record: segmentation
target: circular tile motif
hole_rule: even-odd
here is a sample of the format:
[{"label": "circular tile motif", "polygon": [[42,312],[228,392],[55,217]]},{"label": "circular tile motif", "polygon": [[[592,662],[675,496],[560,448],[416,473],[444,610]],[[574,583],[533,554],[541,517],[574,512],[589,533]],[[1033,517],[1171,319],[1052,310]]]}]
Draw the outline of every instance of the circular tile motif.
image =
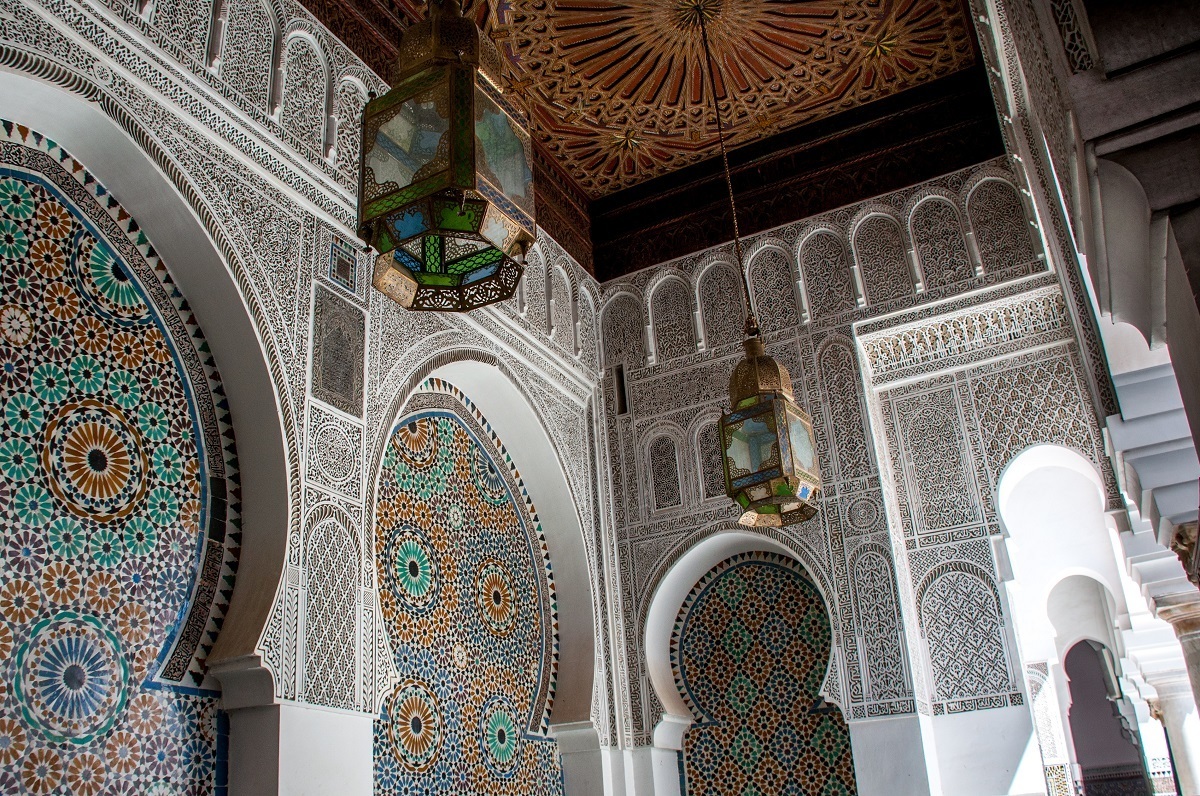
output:
[{"label": "circular tile motif", "polygon": [[480,492],[486,501],[494,505],[502,505],[508,501],[508,491],[503,475],[497,468],[492,460],[479,445],[474,445],[471,451],[471,467],[473,479]]},{"label": "circular tile motif", "polygon": [[120,411],[94,400],[85,400],[67,405],[47,424],[42,459],[43,466],[50,475],[49,483],[55,494],[72,513],[84,518],[106,521],[129,514],[145,492],[149,463],[138,432],[124,420]]},{"label": "circular tile motif", "polygon": [[419,611],[430,607],[436,598],[440,584],[438,567],[425,537],[410,527],[404,529],[389,540],[386,551],[390,591],[408,607]]},{"label": "circular tile motif", "polygon": [[103,245],[88,237],[82,240],[79,246],[79,271],[84,291],[95,299],[101,307],[119,321],[133,321],[142,319],[147,315],[148,307],[141,297],[137,284],[119,260]]},{"label": "circular tile motif", "polygon": [[34,626],[30,639],[16,654],[16,695],[26,722],[54,742],[83,744],[110,730],[124,708],[129,670],[117,636],[95,617],[64,610]]},{"label": "circular tile motif", "polygon": [[431,418],[414,419],[399,427],[393,437],[395,448],[404,461],[413,467],[424,467],[431,463],[437,451],[437,437],[435,424]]},{"label": "circular tile motif", "polygon": [[507,571],[496,561],[487,561],[481,566],[476,579],[476,603],[485,624],[492,632],[498,635],[506,634],[512,630],[516,619],[515,590],[512,580]]},{"label": "circular tile motif", "polygon": [[390,699],[388,733],[394,755],[401,764],[414,771],[424,771],[435,761],[442,741],[442,722],[436,698],[427,688],[413,681],[399,687]]},{"label": "circular tile motif", "polygon": [[518,761],[518,731],[515,714],[508,702],[501,697],[495,697],[483,707],[480,731],[485,764],[495,774],[502,777],[510,775],[515,769]]}]

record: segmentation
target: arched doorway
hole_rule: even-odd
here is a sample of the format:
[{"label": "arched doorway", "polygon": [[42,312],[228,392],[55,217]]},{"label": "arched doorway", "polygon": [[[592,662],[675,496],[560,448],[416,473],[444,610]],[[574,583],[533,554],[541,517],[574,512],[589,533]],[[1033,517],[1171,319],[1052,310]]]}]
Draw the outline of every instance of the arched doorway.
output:
[{"label": "arched doorway", "polygon": [[550,558],[536,510],[509,455],[486,420],[457,389],[435,378],[411,399],[390,434],[377,487],[375,553],[382,613],[399,679],[375,724],[375,793],[562,794],[562,769],[556,742],[546,736],[557,679],[558,619]]},{"label": "arched doorway", "polygon": [[1114,793],[1151,794],[1136,730],[1122,716],[1116,705],[1122,695],[1110,653],[1105,645],[1088,639],[1074,644],[1065,657],[1064,664],[1070,695],[1069,721],[1076,762],[1080,768],[1084,796]]},{"label": "arched doorway", "polygon": [[831,631],[823,598],[805,571],[794,559],[777,553],[751,552],[734,555],[715,565],[692,587],[679,612],[670,646],[676,687],[697,721],[684,735],[681,761],[684,792],[692,796],[727,794],[854,794],[856,790],[849,731],[838,707],[825,703],[821,693],[831,653]]}]

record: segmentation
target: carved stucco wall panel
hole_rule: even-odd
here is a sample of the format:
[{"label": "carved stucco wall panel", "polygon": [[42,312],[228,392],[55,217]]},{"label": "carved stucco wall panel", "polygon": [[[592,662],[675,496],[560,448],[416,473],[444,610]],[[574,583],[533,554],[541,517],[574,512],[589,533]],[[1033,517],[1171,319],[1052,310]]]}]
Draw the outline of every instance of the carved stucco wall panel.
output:
[{"label": "carved stucco wall panel", "polygon": [[[829,583],[837,675],[833,684],[850,720],[914,711],[951,712],[1019,703],[1024,697],[1012,675],[1003,604],[977,606],[987,620],[973,645],[988,664],[969,678],[974,697],[956,685],[951,699],[934,690],[950,666],[947,647],[929,647],[917,602],[920,580],[937,562],[914,565],[909,555],[939,550],[943,564],[966,560],[990,577],[987,581],[941,581],[920,593],[928,608],[956,588],[969,596],[991,593],[997,579],[987,537],[997,524],[990,503],[996,477],[986,463],[984,438],[1013,418],[993,422],[984,429],[966,375],[929,376],[945,369],[964,371],[989,359],[1019,358],[1025,351],[1072,340],[1071,326],[1057,281],[1031,247],[1026,211],[990,214],[976,225],[967,210],[973,193],[992,180],[1000,193],[1020,179],[1009,160],[1002,159],[757,236],[746,243],[752,261],[784,244],[797,255],[799,277],[809,305],[795,295],[785,324],[768,326],[768,350],[791,370],[798,400],[815,411],[817,440],[826,482],[820,519],[782,533],[791,549],[803,552],[816,580]],[[706,474],[700,449],[714,449],[696,429],[681,460],[697,501],[660,513],[640,501],[652,491],[633,476],[653,429],[666,422],[682,426],[703,415],[715,417],[727,401],[725,380],[741,353],[729,344],[647,365],[624,357],[630,414],[609,419],[606,452],[616,487],[611,505],[619,578],[634,578],[635,588],[621,584],[622,663],[630,707],[621,728],[627,743],[646,743],[657,719],[655,695],[647,687],[641,644],[643,613],[663,569],[707,534],[731,527],[732,506],[701,498],[715,471]],[[603,332],[614,331],[612,358],[643,342],[638,329],[649,317],[648,338],[659,336],[646,295],[666,278],[691,281],[707,337],[711,265],[731,255],[725,246],[606,283]],[[950,441],[928,454],[945,465],[935,476],[952,480],[961,497],[948,501],[930,474],[906,476],[906,460],[877,437],[895,421],[891,403],[881,408],[877,390],[902,382],[922,384],[909,398],[914,412],[909,432],[928,437],[934,419]],[[937,281],[918,292],[910,255],[921,263],[921,241]],[[1085,375],[1066,392],[1086,395]],[[939,397],[942,404],[929,408],[920,390]],[[983,258],[974,250],[976,234],[983,242]],[[873,262],[883,264],[886,273],[870,273]],[[872,250],[865,234],[884,242]],[[859,277],[868,293],[859,302]]]}]

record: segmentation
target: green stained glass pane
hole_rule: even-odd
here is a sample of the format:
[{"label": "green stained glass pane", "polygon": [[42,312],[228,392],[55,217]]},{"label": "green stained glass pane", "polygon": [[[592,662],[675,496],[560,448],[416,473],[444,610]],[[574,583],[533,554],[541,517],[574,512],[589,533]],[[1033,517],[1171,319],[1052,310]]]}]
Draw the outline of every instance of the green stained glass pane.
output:
[{"label": "green stained glass pane", "polygon": [[477,269],[500,262],[504,256],[498,249],[489,248],[450,264],[447,270],[451,273],[458,274],[466,274]]},{"label": "green stained glass pane", "polygon": [[425,251],[424,264],[426,271],[434,273],[441,272],[443,268],[441,246],[441,241],[440,237],[431,235],[424,238]]}]

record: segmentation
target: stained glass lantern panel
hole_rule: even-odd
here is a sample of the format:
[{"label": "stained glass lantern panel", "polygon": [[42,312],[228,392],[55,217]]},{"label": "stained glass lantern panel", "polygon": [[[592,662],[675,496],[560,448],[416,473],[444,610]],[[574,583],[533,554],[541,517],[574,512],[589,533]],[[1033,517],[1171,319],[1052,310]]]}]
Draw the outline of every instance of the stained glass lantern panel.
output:
[{"label": "stained glass lantern panel", "polygon": [[498,88],[501,59],[494,45],[460,10],[455,0],[436,0],[429,5],[429,17],[408,29],[401,44],[402,59],[392,90],[369,103],[364,111],[363,148],[359,202],[359,236],[378,252],[373,282],[375,288],[407,308],[424,310],[465,311],[503,300],[514,294],[524,268],[518,260],[535,236],[532,154],[527,114]]}]

